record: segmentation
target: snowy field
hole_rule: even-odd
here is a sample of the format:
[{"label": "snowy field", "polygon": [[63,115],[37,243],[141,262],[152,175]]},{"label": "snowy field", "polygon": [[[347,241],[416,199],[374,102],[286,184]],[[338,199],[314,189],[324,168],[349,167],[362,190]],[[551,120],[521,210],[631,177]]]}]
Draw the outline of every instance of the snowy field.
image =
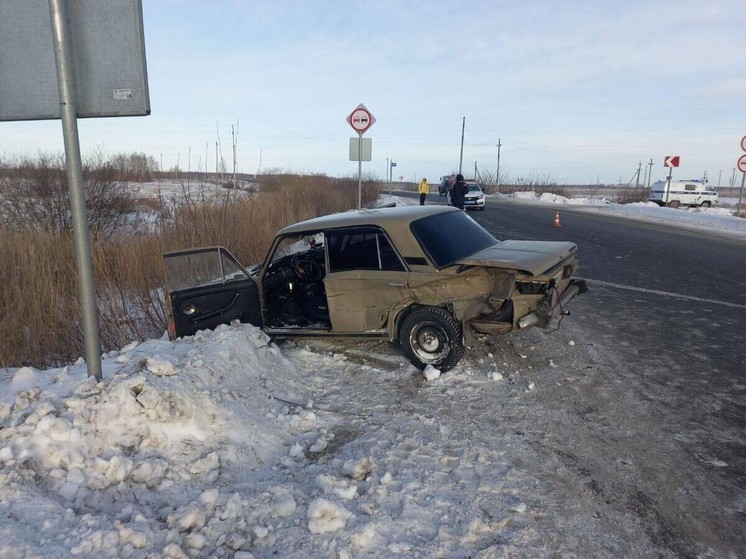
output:
[{"label": "snowy field", "polygon": [[[552,338],[530,330],[498,345],[479,340],[461,363],[447,374],[415,370],[389,343],[271,343],[261,331],[248,325],[225,326],[172,342],[166,338],[131,344],[103,357],[103,382],[87,379],[83,360],[60,369],[39,370],[28,368],[0,370],[0,555],[3,559],[83,557],[138,558],[225,557],[239,559],[272,557],[341,559],[358,557],[483,558],[674,557],[649,535],[642,519],[602,504],[558,461],[541,460],[524,435],[535,427],[526,417],[557,384],[580,382],[592,357],[571,320]],[[575,207],[746,238],[746,219],[734,218],[724,209],[676,210],[645,204],[619,207],[604,201],[582,201],[524,195],[505,201]],[[562,410],[541,409],[550,425]],[[715,551],[704,549],[700,557],[721,557]]]}]

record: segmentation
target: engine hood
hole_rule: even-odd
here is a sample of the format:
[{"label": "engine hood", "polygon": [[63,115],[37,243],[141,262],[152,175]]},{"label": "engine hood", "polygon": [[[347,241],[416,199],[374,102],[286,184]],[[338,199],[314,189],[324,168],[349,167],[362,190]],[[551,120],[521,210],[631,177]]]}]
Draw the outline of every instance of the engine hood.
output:
[{"label": "engine hood", "polygon": [[457,264],[489,267],[522,271],[535,276],[541,275],[577,251],[577,246],[572,242],[506,240],[491,246],[456,262]]}]

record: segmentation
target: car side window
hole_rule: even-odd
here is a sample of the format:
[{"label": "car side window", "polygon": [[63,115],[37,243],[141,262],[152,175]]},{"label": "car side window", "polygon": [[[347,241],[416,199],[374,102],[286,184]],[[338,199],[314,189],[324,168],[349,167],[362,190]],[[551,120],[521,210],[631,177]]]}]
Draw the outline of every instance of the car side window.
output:
[{"label": "car side window", "polygon": [[405,269],[396,251],[382,231],[371,227],[327,232],[326,239],[328,248],[330,273],[356,269],[401,271]]}]

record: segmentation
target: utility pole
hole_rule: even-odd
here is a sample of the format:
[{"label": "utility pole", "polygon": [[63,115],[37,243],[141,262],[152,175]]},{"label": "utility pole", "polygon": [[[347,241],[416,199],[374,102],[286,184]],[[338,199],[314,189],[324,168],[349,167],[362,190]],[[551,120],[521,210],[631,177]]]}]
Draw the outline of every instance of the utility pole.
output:
[{"label": "utility pole", "polygon": [[232,140],[233,146],[232,144],[233,158],[233,189],[235,192],[236,186],[236,141],[237,131],[234,135],[234,128],[232,124]]},{"label": "utility pole", "polygon": [[500,186],[500,178],[499,174],[500,166],[500,154],[501,144],[501,140],[499,137],[497,147],[497,159],[496,178],[495,183],[496,181],[496,186]]},{"label": "utility pole", "polygon": [[639,186],[639,182],[641,169],[641,161],[639,161],[638,165],[638,169],[636,175],[636,182],[635,186],[636,190]]},{"label": "utility pole", "polygon": [[718,175],[717,187],[719,188],[721,184],[722,169],[720,169]]},{"label": "utility pole", "polygon": [[218,155],[218,143],[216,140],[215,145],[215,154],[216,152],[215,161],[215,170],[216,178],[217,180],[218,168],[218,160],[219,162]]},{"label": "utility pole", "polygon": [[462,126],[461,147],[460,153],[459,168],[459,174],[462,174],[463,149],[464,140],[465,120],[465,115],[462,120]]},{"label": "utility pole", "polygon": [[654,164],[653,160],[651,157],[649,164],[649,168],[650,168],[647,181],[647,187],[649,188],[652,175],[652,168]]},{"label": "utility pole", "polygon": [[732,176],[730,183],[730,186],[733,187],[735,186],[735,172],[736,170],[734,166]]},{"label": "utility pole", "polygon": [[477,161],[475,161],[474,166],[474,179],[476,182],[478,174],[477,165]]},{"label": "utility pole", "polygon": [[387,156],[386,161],[386,171],[385,176],[386,182],[390,182],[388,181],[389,171],[389,159]]}]

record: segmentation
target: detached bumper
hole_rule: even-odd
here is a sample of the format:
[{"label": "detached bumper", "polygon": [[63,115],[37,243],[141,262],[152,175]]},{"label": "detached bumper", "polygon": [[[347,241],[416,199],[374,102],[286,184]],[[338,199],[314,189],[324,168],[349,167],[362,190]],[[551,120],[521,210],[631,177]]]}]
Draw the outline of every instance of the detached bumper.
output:
[{"label": "detached bumper", "polygon": [[542,328],[555,328],[558,326],[560,317],[569,314],[567,308],[572,300],[577,296],[584,293],[588,290],[587,285],[585,280],[573,279],[560,295],[555,288],[552,293],[543,303],[540,309],[519,319],[518,325],[521,329],[525,329],[537,325]]}]

